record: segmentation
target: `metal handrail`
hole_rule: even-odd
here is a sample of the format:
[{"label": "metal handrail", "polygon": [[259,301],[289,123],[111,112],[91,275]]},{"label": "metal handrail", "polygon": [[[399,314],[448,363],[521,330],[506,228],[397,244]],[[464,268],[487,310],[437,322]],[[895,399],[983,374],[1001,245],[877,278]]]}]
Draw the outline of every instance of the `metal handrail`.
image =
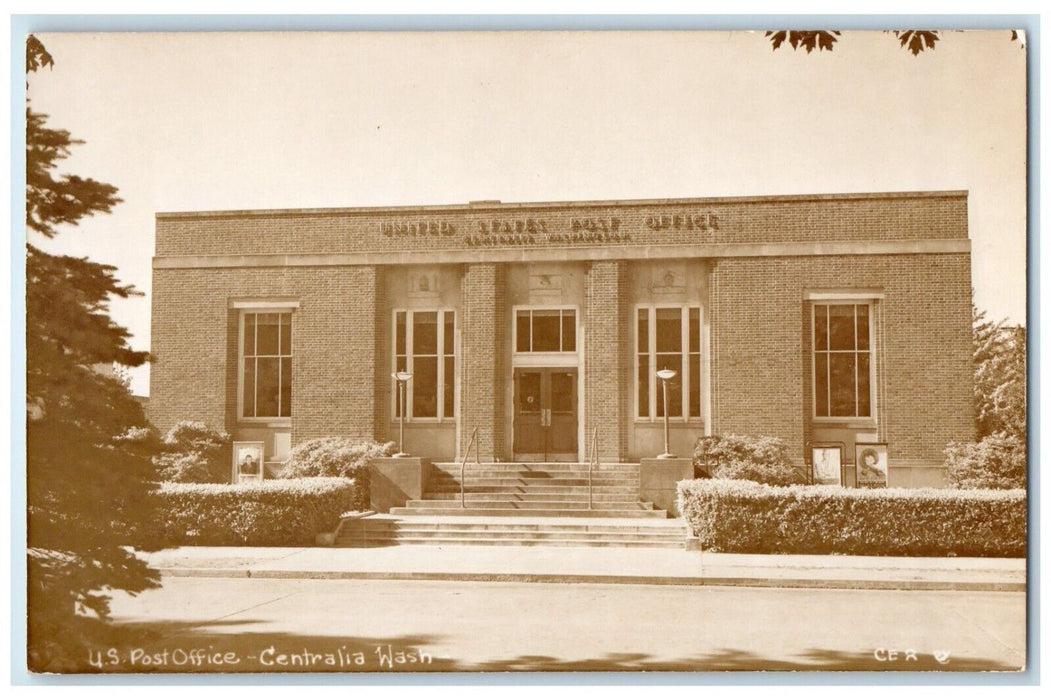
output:
[{"label": "metal handrail", "polygon": [[598,428],[593,429],[593,436],[591,450],[591,460],[589,461],[588,484],[589,492],[588,509],[593,510],[593,468],[599,467],[599,461],[597,449],[598,443]]},{"label": "metal handrail", "polygon": [[[465,493],[465,465],[475,445],[478,429],[476,426],[472,432],[468,445],[461,463],[460,474],[460,493],[461,509],[466,508]],[[475,454],[476,458],[476,463],[480,468],[480,458],[476,450]]]}]

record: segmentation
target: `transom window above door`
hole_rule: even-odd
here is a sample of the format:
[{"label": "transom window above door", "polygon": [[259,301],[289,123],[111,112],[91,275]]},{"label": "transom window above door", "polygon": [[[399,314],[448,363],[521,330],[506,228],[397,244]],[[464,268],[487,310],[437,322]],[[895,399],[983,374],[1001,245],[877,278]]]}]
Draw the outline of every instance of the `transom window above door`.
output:
[{"label": "transom window above door", "polygon": [[576,352],[576,310],[571,308],[556,308],[552,309],[515,309],[515,351],[521,353]]}]

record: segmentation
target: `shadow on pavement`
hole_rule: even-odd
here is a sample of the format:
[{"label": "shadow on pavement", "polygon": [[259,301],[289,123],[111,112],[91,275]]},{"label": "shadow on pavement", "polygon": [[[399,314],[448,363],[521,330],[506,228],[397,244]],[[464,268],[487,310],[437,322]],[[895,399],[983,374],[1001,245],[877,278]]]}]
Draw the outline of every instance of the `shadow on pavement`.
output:
[{"label": "shadow on pavement", "polygon": [[[951,656],[941,664],[929,653],[919,653],[909,660],[900,654],[895,661],[878,660],[873,652],[809,649],[794,659],[772,659],[741,649],[722,649],[678,659],[660,659],[644,653],[609,654],[596,658],[567,659],[544,655],[524,655],[475,663],[433,655],[435,646],[443,641],[440,637],[407,635],[390,637],[322,636],[242,630],[261,621],[241,619],[230,621],[124,623],[113,625],[104,644],[87,651],[82,662],[73,664],[67,671],[86,673],[130,673],[364,672],[521,671],[897,671],[1015,671],[1020,669],[993,659]],[[237,627],[238,631],[222,631],[224,626]]]},{"label": "shadow on pavement", "polygon": [[731,671],[881,671],[891,672],[912,671],[1015,671],[1022,670],[992,659],[951,656],[942,664],[930,653],[917,653],[914,659],[905,660],[901,655],[894,661],[879,661],[872,652],[848,652],[824,649],[810,649],[795,660],[770,659],[739,649],[721,649],[709,654],[700,654],[688,658],[668,660],[656,659],[645,654],[611,654],[595,659],[564,660],[548,656],[521,656],[516,658],[497,660],[462,670],[507,671],[683,671],[706,672]]}]

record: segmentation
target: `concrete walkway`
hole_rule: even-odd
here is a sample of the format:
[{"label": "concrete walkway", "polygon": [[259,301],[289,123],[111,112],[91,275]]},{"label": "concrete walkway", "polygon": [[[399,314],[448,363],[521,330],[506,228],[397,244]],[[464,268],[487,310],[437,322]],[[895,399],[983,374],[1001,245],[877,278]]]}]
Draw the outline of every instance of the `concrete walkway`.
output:
[{"label": "concrete walkway", "polygon": [[183,547],[140,555],[167,576],[338,579],[368,579],[610,583],[807,588],[1025,591],[1026,567],[1025,559],[872,557],[827,555],[765,555],[716,553],[657,548],[403,545],[387,547],[357,548]]}]

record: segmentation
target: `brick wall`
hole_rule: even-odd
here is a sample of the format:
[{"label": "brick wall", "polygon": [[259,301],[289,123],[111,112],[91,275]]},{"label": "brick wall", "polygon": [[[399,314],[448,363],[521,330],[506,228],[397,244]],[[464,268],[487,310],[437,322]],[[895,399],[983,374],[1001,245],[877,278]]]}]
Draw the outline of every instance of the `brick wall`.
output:
[{"label": "brick wall", "polygon": [[502,265],[488,264],[467,265],[461,284],[462,313],[461,328],[462,375],[460,397],[461,445],[459,453],[464,455],[472,430],[478,429],[476,448],[483,462],[505,457],[505,424],[504,417],[505,395],[504,385],[507,377],[505,328],[506,322],[505,271]]},{"label": "brick wall", "polygon": [[292,298],[300,302],[293,316],[293,366],[292,443],[320,436],[372,437],[374,416],[375,296],[375,267],[326,268],[295,268],[179,270],[155,270],[153,282],[151,396],[150,416],[161,432],[183,419],[200,420],[235,433],[237,427],[238,337],[238,310],[230,308],[230,299]]},{"label": "brick wall", "polygon": [[973,438],[971,335],[970,255],[966,254],[944,255],[858,256],[770,259],[723,259],[717,263],[711,283],[713,431],[774,435],[788,440],[794,457],[802,457],[811,417],[809,304],[804,299],[805,290],[819,288],[882,288],[882,336],[883,342],[885,398],[879,409],[881,436],[889,443],[890,457],[896,461],[941,461],[946,442]]},{"label": "brick wall", "polygon": [[[547,231],[513,245],[528,263],[530,248],[563,248],[568,260],[582,247],[602,247],[611,258],[619,245],[967,239],[967,198],[964,192],[558,204],[157,215],[157,257],[186,256],[186,268],[155,268],[150,414],[162,431],[180,419],[198,419],[232,431],[236,426],[237,312],[229,307],[230,298],[292,297],[301,303],[294,317],[293,443],[319,435],[380,436],[389,431],[390,320],[382,269],[366,266],[279,267],[233,268],[194,268],[193,256],[416,251],[428,263],[427,251],[459,250],[485,220],[544,220]],[[946,441],[971,437],[970,275],[969,254],[911,255],[732,258],[714,259],[710,283],[712,432],[766,433],[786,438],[798,458],[810,433],[809,316],[803,290],[818,287],[882,287],[885,400],[879,406],[880,427],[894,459],[939,460]],[[507,402],[509,322],[504,266],[489,262],[464,266],[458,322],[461,332],[460,451],[477,426],[483,460],[509,456]],[[617,382],[617,372],[599,371],[632,357],[629,290],[624,261],[606,260],[590,264],[585,298],[585,440],[598,425],[604,459],[622,459],[626,455],[632,380]],[[598,222],[616,217],[622,239],[568,242],[554,240],[582,219]],[[382,224],[394,221],[445,222],[440,235],[383,235]],[[701,230],[674,223],[675,214],[714,215],[715,226]],[[674,216],[670,225],[651,225],[660,216]]]},{"label": "brick wall", "polygon": [[[543,220],[544,231],[537,230],[510,247],[519,248],[588,245],[611,247],[628,244],[763,243],[967,238],[967,198],[963,192],[835,195],[583,203],[572,205],[512,205],[378,209],[159,214],[157,218],[157,256],[190,255],[300,254],[465,249],[467,236],[478,234],[488,221]],[[553,242],[550,235],[574,233],[573,220],[608,226],[614,218],[621,238]],[[380,231],[382,223],[422,221],[444,226],[442,234],[386,235]],[[713,215],[711,227],[700,228],[669,218],[653,226],[654,217]]]},{"label": "brick wall", "polygon": [[391,404],[394,383],[391,377],[394,369],[391,365],[393,334],[387,276],[383,268],[377,268],[376,291],[376,302],[374,384],[374,407],[375,411],[373,433],[377,441],[396,441],[399,435],[391,432],[390,423],[393,418]]},{"label": "brick wall", "polygon": [[625,313],[627,298],[630,294],[630,286],[627,281],[627,263],[623,261],[592,262],[588,270],[585,283],[585,355],[584,359],[585,399],[584,417],[585,433],[585,455],[590,456],[593,432],[597,427],[600,458],[607,461],[622,461],[627,453],[627,433],[629,422],[627,403],[629,397],[624,396],[624,354],[631,351],[626,339],[629,335]]}]

